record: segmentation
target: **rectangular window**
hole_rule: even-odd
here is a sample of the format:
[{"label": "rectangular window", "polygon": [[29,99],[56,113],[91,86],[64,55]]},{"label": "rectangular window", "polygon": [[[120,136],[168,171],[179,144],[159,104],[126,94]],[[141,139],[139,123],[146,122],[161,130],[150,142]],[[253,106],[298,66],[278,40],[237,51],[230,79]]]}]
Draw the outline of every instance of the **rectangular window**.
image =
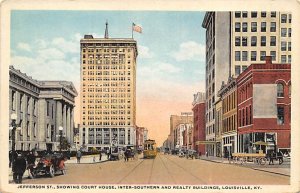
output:
[{"label": "rectangular window", "polygon": [[281,28],[281,37],[286,37],[287,35],[287,28]]},{"label": "rectangular window", "polygon": [[236,11],[235,14],[235,18],[240,18],[241,16],[241,12],[240,11]]},{"label": "rectangular window", "polygon": [[275,61],[276,59],[276,51],[270,51],[270,54],[272,58],[272,61]]},{"label": "rectangular window", "polygon": [[287,43],[284,41],[282,41],[281,44],[281,51],[286,51],[287,49]]},{"label": "rectangular window", "polygon": [[270,41],[270,46],[276,46],[276,36],[271,36]]},{"label": "rectangular window", "polygon": [[251,22],[251,32],[257,32],[257,22]]},{"label": "rectangular window", "polygon": [[248,26],[247,22],[243,22],[242,25],[242,32],[247,32],[247,26]]},{"label": "rectangular window", "polygon": [[242,12],[242,17],[245,18],[249,17],[248,16],[248,13],[245,11]]},{"label": "rectangular window", "polygon": [[257,53],[256,51],[251,51],[251,61],[256,61]]},{"label": "rectangular window", "polygon": [[261,22],[261,32],[266,32],[266,28],[267,28],[266,22]]},{"label": "rectangular window", "polygon": [[291,63],[291,55],[288,55],[288,63]]},{"label": "rectangular window", "polygon": [[247,46],[247,37],[242,37],[242,46]]},{"label": "rectangular window", "polygon": [[266,16],[266,12],[264,11],[262,12],[261,13],[261,17],[265,18]]},{"label": "rectangular window", "polygon": [[267,51],[260,51],[260,61],[264,61],[265,60],[266,52]]},{"label": "rectangular window", "polygon": [[281,17],[281,23],[287,23],[287,14],[282,14]]},{"label": "rectangular window", "polygon": [[288,42],[288,51],[291,51],[291,42]]},{"label": "rectangular window", "polygon": [[251,12],[251,18],[257,18],[257,13],[258,12],[255,11]]},{"label": "rectangular window", "polygon": [[276,22],[271,22],[270,31],[271,32],[276,32]]},{"label": "rectangular window", "polygon": [[235,51],[235,61],[240,61],[241,60],[240,51]]},{"label": "rectangular window", "polygon": [[235,75],[237,75],[237,77],[240,73],[240,67],[241,66],[237,65],[235,67]]},{"label": "rectangular window", "polygon": [[240,32],[240,22],[235,22],[235,32]]},{"label": "rectangular window", "polygon": [[276,12],[274,11],[271,12],[271,17],[276,17]]},{"label": "rectangular window", "polygon": [[246,51],[242,51],[242,61],[247,61],[248,59],[248,52]]},{"label": "rectangular window", "polygon": [[266,36],[261,36],[261,46],[266,46]]},{"label": "rectangular window", "polygon": [[246,70],[248,66],[244,65],[242,67],[242,72],[244,72]]},{"label": "rectangular window", "polygon": [[257,37],[256,36],[252,36],[251,39],[251,46],[257,46]]},{"label": "rectangular window", "polygon": [[291,23],[292,19],[292,14],[289,14],[289,23]]},{"label": "rectangular window", "polygon": [[240,37],[235,37],[235,46],[240,46]]},{"label": "rectangular window", "polygon": [[287,61],[286,55],[281,55],[281,63],[286,63]]},{"label": "rectangular window", "polygon": [[284,123],[284,107],[278,106],[277,109],[277,124],[279,125],[283,125]]},{"label": "rectangular window", "polygon": [[288,37],[291,37],[291,28],[288,28]]}]

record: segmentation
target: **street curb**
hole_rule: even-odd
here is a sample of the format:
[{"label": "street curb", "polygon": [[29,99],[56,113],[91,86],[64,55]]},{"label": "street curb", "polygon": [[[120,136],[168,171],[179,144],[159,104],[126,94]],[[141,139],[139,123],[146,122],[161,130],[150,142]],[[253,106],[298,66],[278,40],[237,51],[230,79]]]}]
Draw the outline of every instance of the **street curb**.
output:
[{"label": "street curb", "polygon": [[[290,177],[290,175],[285,174],[277,172],[269,171],[257,168],[251,168],[250,166],[251,169],[264,172],[269,173],[277,174],[280,175]],[[212,160],[200,159],[202,160],[211,162],[225,164],[230,164],[228,163],[220,162]],[[237,165],[236,166],[242,167],[244,166]]]},{"label": "street curb", "polygon": [[251,168],[251,169],[264,172],[269,173],[277,174],[280,175],[290,177],[290,175],[284,174],[277,172],[270,171],[264,170],[257,168]]},{"label": "street curb", "polygon": [[105,161],[97,162],[83,163],[65,163],[68,164],[97,164],[110,161],[111,160],[103,160]]}]

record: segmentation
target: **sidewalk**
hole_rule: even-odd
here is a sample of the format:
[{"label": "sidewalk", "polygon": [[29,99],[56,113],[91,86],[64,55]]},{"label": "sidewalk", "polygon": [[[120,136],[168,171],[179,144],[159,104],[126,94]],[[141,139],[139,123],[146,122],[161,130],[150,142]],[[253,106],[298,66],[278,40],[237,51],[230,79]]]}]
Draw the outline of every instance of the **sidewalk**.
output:
[{"label": "sidewalk", "polygon": [[[290,161],[286,159],[282,165],[275,164],[277,165],[267,165],[269,164],[263,165],[258,165],[252,162],[248,162],[244,164],[238,164],[230,163],[232,165],[243,167],[247,167],[252,169],[255,170],[271,173],[287,176],[291,177],[290,176]],[[200,159],[203,160],[218,163],[229,164],[228,158],[223,158],[210,156],[206,157],[207,156],[201,156]]]},{"label": "sidewalk", "polygon": [[[80,164],[97,164],[108,161],[107,156],[104,154],[102,157],[101,161],[99,161],[99,153],[98,155],[94,155],[82,156],[80,162]],[[68,159],[65,163],[66,165],[71,164],[78,164],[77,161],[76,157],[71,157],[69,161]],[[10,168],[8,168],[9,179],[9,183],[14,183],[13,180],[13,176],[12,169]],[[23,179],[27,179],[29,175],[28,172],[28,170],[27,170],[24,172]],[[95,163],[94,160],[94,156],[95,158]]]},{"label": "sidewalk", "polygon": [[[93,164],[100,163],[108,161],[107,156],[106,154],[102,155],[102,158],[100,162],[99,159],[99,154],[95,155],[82,156],[80,160],[80,164]],[[68,159],[65,163],[66,164],[77,164],[77,158],[75,157],[71,157],[69,161]]]}]

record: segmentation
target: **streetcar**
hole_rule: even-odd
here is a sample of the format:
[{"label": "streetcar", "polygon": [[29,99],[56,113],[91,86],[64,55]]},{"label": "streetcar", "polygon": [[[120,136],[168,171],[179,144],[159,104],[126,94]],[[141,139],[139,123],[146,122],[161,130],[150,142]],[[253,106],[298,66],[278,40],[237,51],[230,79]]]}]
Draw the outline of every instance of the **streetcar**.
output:
[{"label": "streetcar", "polygon": [[144,142],[144,146],[143,157],[146,158],[155,158],[157,154],[157,151],[156,144],[155,140],[149,140],[151,139],[147,140]]}]

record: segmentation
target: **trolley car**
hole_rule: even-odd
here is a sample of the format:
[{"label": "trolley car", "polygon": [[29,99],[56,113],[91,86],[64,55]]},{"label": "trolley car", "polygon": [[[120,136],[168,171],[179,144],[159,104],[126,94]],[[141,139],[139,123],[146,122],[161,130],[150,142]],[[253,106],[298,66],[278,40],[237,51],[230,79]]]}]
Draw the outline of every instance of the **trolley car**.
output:
[{"label": "trolley car", "polygon": [[144,146],[143,157],[146,158],[155,158],[157,154],[157,151],[156,144],[155,140],[149,140],[151,139],[147,140],[144,142]]}]

